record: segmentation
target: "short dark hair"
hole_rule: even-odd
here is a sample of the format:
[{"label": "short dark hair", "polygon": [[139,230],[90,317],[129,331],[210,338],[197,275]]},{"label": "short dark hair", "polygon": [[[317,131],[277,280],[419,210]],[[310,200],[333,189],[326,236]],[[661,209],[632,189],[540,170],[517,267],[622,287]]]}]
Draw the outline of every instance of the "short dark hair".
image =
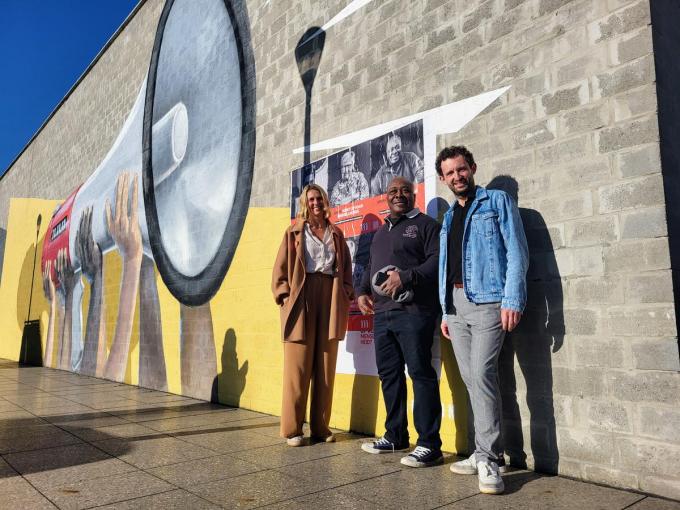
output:
[{"label": "short dark hair", "polygon": [[437,174],[443,176],[441,165],[443,161],[459,156],[463,156],[468,165],[471,167],[475,165],[473,154],[464,146],[450,146],[441,150],[436,159],[435,165]]}]

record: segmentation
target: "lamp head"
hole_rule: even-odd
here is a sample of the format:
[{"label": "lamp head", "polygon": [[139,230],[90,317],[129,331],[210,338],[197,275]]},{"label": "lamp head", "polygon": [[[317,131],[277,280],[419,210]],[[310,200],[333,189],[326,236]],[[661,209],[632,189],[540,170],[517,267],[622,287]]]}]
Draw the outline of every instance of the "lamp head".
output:
[{"label": "lamp head", "polygon": [[303,35],[300,39],[295,49],[295,56],[301,78],[306,91],[309,95],[313,86],[323,51],[326,33],[322,28],[316,27],[310,27]]}]

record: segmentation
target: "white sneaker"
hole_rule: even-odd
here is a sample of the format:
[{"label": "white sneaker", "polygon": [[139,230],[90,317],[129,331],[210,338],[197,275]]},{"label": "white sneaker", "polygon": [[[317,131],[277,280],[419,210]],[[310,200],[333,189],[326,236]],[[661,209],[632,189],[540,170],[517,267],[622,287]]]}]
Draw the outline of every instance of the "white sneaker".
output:
[{"label": "white sneaker", "polygon": [[287,445],[291,447],[298,447],[302,446],[304,441],[304,437],[302,435],[298,435],[290,438],[287,438]]},{"label": "white sneaker", "polygon": [[384,436],[372,441],[362,443],[361,447],[363,451],[373,454],[377,454],[392,453],[400,451],[405,451],[409,449],[409,444],[399,446],[395,444],[388,440]]},{"label": "white sneaker", "polygon": [[501,494],[504,490],[504,484],[501,475],[500,475],[498,466],[495,462],[481,461],[477,463],[479,487],[480,492],[486,494]]},{"label": "white sneaker", "polygon": [[469,458],[464,460],[452,463],[450,467],[450,471],[457,474],[470,475],[477,474],[477,469],[474,452]]},{"label": "white sneaker", "polygon": [[409,455],[401,458],[401,464],[411,467],[428,467],[443,463],[444,459],[441,450],[434,450],[421,446],[417,446]]},{"label": "white sneaker", "polygon": [[[461,461],[455,462],[450,465],[450,471],[457,474],[470,475],[474,475],[478,473],[477,464],[474,452],[469,458]],[[503,465],[498,467],[501,474],[506,473],[508,469],[507,465]]]}]

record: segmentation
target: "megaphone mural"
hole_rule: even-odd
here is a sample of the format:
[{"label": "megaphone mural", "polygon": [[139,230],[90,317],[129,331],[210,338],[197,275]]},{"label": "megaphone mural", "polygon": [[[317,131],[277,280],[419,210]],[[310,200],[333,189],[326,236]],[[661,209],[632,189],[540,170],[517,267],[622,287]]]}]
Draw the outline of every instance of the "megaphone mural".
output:
[{"label": "megaphone mural", "polygon": [[[94,286],[104,253],[118,249],[123,265],[121,292],[115,336],[107,360],[101,339],[96,346],[87,343],[92,317],[89,313],[84,345],[78,337],[81,327],[62,324],[61,332],[72,333],[70,341],[60,342],[57,366],[122,381],[126,365],[137,291],[145,265],[155,265],[165,285],[182,306],[182,313],[209,320],[208,300],[217,292],[234,255],[248,208],[253,171],[254,141],[254,65],[250,48],[245,43],[248,28],[229,0],[167,0],[160,18],[148,72],[132,108],[114,144],[90,177],[56,209],[48,228],[41,260],[44,277],[54,284],[56,298],[65,301],[73,316],[65,320],[78,323],[82,292],[78,291],[81,274]],[[207,398],[217,366],[212,338],[203,340],[205,349],[195,345],[196,333],[182,330],[182,356],[199,357],[209,365],[205,382],[187,382],[186,394]],[[188,374],[196,368],[191,360],[181,360]],[[96,296],[92,288],[90,301]],[[73,354],[80,348],[82,355]]]}]

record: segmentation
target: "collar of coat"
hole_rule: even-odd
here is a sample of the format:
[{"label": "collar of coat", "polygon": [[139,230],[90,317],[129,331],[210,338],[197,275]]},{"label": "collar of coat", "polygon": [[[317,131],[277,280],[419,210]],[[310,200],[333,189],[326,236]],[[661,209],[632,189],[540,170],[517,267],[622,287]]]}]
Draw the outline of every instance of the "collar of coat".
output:
[{"label": "collar of coat", "polygon": [[[295,223],[291,227],[291,231],[296,234],[301,234],[304,229],[305,220],[297,217]],[[330,227],[333,235],[341,235],[342,233],[340,229],[334,224],[328,220],[327,221]]]}]

